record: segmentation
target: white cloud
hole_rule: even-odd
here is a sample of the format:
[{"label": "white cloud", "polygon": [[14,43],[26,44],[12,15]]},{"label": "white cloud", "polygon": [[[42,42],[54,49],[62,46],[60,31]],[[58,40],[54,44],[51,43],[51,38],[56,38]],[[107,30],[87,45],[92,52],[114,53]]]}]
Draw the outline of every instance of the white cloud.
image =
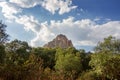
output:
[{"label": "white cloud", "polygon": [[33,7],[40,4],[42,0],[10,0],[8,1],[16,4],[23,8],[28,8]]},{"label": "white cloud", "polygon": [[6,18],[11,19],[13,19],[17,17],[14,15],[22,12],[22,9],[26,8],[30,8],[34,7],[38,5],[42,6],[43,8],[47,10],[53,14],[55,14],[57,12],[61,15],[65,13],[67,13],[71,11],[71,10],[76,8],[78,6],[72,6],[72,0],[64,0],[66,1],[62,0],[11,0],[7,1],[0,1],[0,7],[2,7],[2,12]]},{"label": "white cloud", "polygon": [[[73,17],[68,17],[70,18],[64,19],[61,21],[53,21],[55,20],[51,21],[50,25],[47,26],[49,26],[51,31],[55,34],[56,34],[56,35],[61,33],[66,35],[68,38],[72,40],[75,45],[77,43],[78,44],[78,41],[81,41],[84,42],[82,41],[86,40],[90,41],[86,38],[88,38],[88,34],[91,32],[91,28],[95,23],[92,21],[88,19],[86,19],[75,21]],[[80,45],[82,45],[84,44],[82,43],[80,44],[80,42],[79,43]]]},{"label": "white cloud", "polygon": [[57,13],[56,12],[57,10],[60,15],[62,15],[62,14],[70,12],[71,10],[77,8],[77,6],[72,6],[72,0],[64,0],[66,1],[62,0],[10,0],[11,3],[14,3],[23,8],[29,8],[33,7],[37,5],[40,5],[41,6],[53,14]]},{"label": "white cloud", "polygon": [[23,27],[27,30],[29,30],[33,31],[33,33],[37,36],[33,39],[32,39],[30,44],[33,46],[41,46],[48,42],[49,41],[50,41],[54,38],[55,38],[56,35],[60,34],[64,34],[69,38],[67,39],[71,39],[75,47],[76,46],[94,46],[96,45],[98,41],[100,41],[104,38],[110,36],[108,35],[112,35],[118,38],[120,37],[120,26],[119,28],[120,24],[120,21],[112,21],[99,25],[93,20],[93,21],[89,19],[75,20],[74,21],[74,17],[70,17],[66,19],[64,19],[61,21],[57,20],[59,21],[51,20],[51,22],[49,24],[46,22],[41,23],[38,21],[32,16],[20,16],[20,17],[16,19],[16,22],[20,24],[22,24],[26,27]]},{"label": "white cloud", "polygon": [[120,26],[119,28],[120,24],[120,21],[110,21],[104,24],[98,25],[94,25],[96,26],[92,27],[92,32],[90,33],[90,37],[91,35],[94,39],[93,42],[94,40],[98,41],[102,40],[104,38],[110,36],[108,35],[116,36],[114,37],[120,38],[120,35],[117,34],[120,34]]},{"label": "white cloud", "polygon": [[43,7],[47,10],[51,12],[53,13],[51,14],[55,14],[55,13],[57,10],[60,15],[61,15],[65,13],[69,12],[73,9],[77,8],[77,6],[71,6],[72,4],[72,0],[64,0],[66,1],[62,0],[44,0],[42,4]]},{"label": "white cloud", "polygon": [[42,46],[50,40],[52,40],[50,39],[56,36],[48,29],[49,28],[43,25],[42,27],[41,25],[41,30],[37,33],[35,38],[32,40],[31,41],[30,45],[31,43],[31,46]]},{"label": "white cloud", "polygon": [[59,14],[61,14],[62,16],[62,14],[70,12],[71,10],[77,8],[77,6],[73,6],[69,7],[72,3],[72,2],[73,1],[69,0],[65,2],[60,1],[62,2],[58,2],[61,4],[59,4],[60,6],[59,7],[60,11],[59,9]]},{"label": "white cloud", "polygon": [[15,19],[17,17],[15,15],[22,12],[22,8],[21,10],[18,6],[16,6],[12,3],[4,2],[0,2],[0,7],[2,7],[2,12],[4,16],[8,19]]},{"label": "white cloud", "polygon": [[34,32],[35,33],[39,32],[40,28],[38,27],[40,27],[40,23],[32,16],[28,16],[24,15],[22,16],[21,16],[17,18],[16,19],[15,21],[20,24],[24,25],[25,30],[29,31],[30,30]]},{"label": "white cloud", "polygon": [[70,18],[64,19],[61,21],[56,21],[52,20],[49,25],[47,22],[43,23],[41,23],[41,27],[42,27],[38,33],[36,38],[31,41],[32,45],[33,43],[35,47],[36,43],[38,47],[38,44],[39,46],[38,42],[42,41],[43,42],[39,44],[41,45],[42,45],[49,41],[50,41],[54,38],[55,38],[56,35],[61,34],[61,33],[67,35],[65,36],[69,37],[67,38],[72,40],[74,45],[76,46],[80,45],[78,46],[94,46],[96,45],[98,41],[100,41],[104,38],[110,36],[108,35],[112,35],[118,38],[120,37],[120,26],[119,28],[120,24],[120,21],[114,21],[108,22],[104,24],[99,25],[93,21],[89,19],[77,20],[76,22],[73,17],[68,17]]},{"label": "white cloud", "polygon": [[83,40],[85,41],[78,41],[76,44],[76,45],[81,46],[95,46],[96,44],[91,41],[87,40]]},{"label": "white cloud", "polygon": [[54,34],[49,30],[47,25],[46,22],[42,23],[41,23],[32,16],[28,16],[24,15],[25,16],[21,16],[15,19],[16,22],[20,24],[24,25],[24,29],[28,31],[32,31],[36,36],[33,40],[32,39],[30,43],[32,47],[33,46],[39,46],[44,44],[42,43],[48,42],[50,38],[51,39],[53,36],[54,38]]}]

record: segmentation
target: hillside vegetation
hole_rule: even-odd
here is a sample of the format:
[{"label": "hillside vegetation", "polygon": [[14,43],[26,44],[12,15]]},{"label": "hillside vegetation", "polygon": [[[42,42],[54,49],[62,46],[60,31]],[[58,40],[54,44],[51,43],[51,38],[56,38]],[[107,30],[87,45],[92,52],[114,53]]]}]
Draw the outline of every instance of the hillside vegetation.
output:
[{"label": "hillside vegetation", "polygon": [[8,35],[5,30],[6,26],[1,21],[0,24],[0,80],[120,80],[120,40],[110,36],[104,39],[104,41],[98,43],[94,50],[95,51],[94,53],[88,52],[86,53],[84,49],[82,49],[78,50],[73,47],[65,48],[44,48],[40,47],[34,48],[36,47],[30,47],[27,42],[18,40],[17,39],[10,42],[7,42],[8,38]]}]

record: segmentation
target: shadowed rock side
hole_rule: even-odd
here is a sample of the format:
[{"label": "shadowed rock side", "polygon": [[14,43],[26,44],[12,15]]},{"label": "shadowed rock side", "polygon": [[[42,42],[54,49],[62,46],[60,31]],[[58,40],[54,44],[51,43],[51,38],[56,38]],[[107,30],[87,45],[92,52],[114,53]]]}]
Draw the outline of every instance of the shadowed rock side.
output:
[{"label": "shadowed rock side", "polygon": [[59,35],[54,39],[43,46],[43,47],[48,48],[54,48],[58,47],[63,48],[73,47],[72,41],[67,39],[67,37],[65,35],[61,34]]}]

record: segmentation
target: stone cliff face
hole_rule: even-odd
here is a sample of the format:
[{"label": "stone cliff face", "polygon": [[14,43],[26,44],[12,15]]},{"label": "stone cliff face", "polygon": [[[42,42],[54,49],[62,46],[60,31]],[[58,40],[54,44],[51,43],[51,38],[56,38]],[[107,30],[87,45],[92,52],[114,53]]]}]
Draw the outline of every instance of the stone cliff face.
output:
[{"label": "stone cliff face", "polygon": [[42,47],[49,48],[53,48],[57,47],[64,48],[73,47],[72,41],[67,39],[67,37],[65,35],[61,34],[59,35],[54,39],[51,41],[47,43],[49,44],[46,44]]}]

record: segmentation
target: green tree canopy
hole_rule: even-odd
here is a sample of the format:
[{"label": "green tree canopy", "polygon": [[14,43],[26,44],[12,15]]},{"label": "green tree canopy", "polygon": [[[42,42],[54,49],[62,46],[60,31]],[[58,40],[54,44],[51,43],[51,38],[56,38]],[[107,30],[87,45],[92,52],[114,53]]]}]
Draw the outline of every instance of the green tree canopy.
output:
[{"label": "green tree canopy", "polygon": [[30,52],[31,48],[28,44],[27,42],[23,41],[22,41],[15,39],[16,40],[12,41],[11,42],[6,44],[5,48],[6,52],[19,53],[23,53]]},{"label": "green tree canopy", "polygon": [[117,56],[110,59],[106,61],[107,62],[103,65],[104,67],[102,71],[103,73],[104,76],[105,74],[105,77],[109,78],[107,79],[116,80],[120,80],[120,55],[117,55]]},{"label": "green tree canopy", "polygon": [[91,59],[89,63],[89,64],[95,72],[101,75],[102,73],[103,67],[104,69],[104,64],[110,59],[113,57],[117,56],[116,55],[111,53],[95,53],[91,55]]},{"label": "green tree canopy", "polygon": [[115,38],[111,36],[107,37],[109,38],[105,38],[103,42],[99,42],[98,44],[95,48],[95,52],[97,52],[97,53],[106,51],[106,52],[119,53],[120,53],[120,40]]},{"label": "green tree canopy", "polygon": [[59,70],[68,71],[78,71],[78,72],[82,70],[82,66],[80,53],[78,51],[77,53],[75,49],[68,48],[70,49],[63,50],[65,49],[58,49],[56,53],[56,62],[55,69],[61,71]]},{"label": "green tree canopy", "polygon": [[15,41],[11,41],[11,42],[6,44],[5,46],[6,56],[6,60],[11,62],[15,62],[17,64],[25,63],[23,62],[26,61],[28,59],[31,49],[31,48],[28,44],[27,42],[18,40],[13,40]]},{"label": "green tree canopy", "polygon": [[55,62],[55,57],[56,49],[43,48],[39,47],[37,48],[33,48],[31,52],[35,54],[35,55],[39,57],[43,60],[43,64],[44,68],[48,67],[52,69],[54,68]]}]

